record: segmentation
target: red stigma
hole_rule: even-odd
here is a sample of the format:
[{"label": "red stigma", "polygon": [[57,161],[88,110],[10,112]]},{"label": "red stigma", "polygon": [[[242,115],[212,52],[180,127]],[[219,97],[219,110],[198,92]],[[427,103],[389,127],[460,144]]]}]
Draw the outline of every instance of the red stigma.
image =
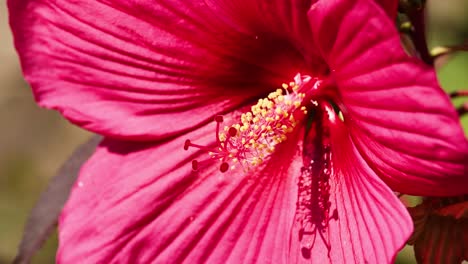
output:
[{"label": "red stigma", "polygon": [[223,162],[220,166],[220,171],[224,173],[225,172],[229,169],[229,164],[225,162]]},{"label": "red stigma", "polygon": [[192,142],[188,139],[187,139],[184,144],[184,150],[188,150],[189,146],[190,148],[191,143]]},{"label": "red stigma", "polygon": [[222,116],[221,115],[217,115],[216,117],[215,115],[215,121],[218,123],[220,123],[224,121]]},{"label": "red stigma", "polygon": [[235,137],[237,133],[237,129],[233,127],[230,127],[228,131],[229,136],[234,137]]}]

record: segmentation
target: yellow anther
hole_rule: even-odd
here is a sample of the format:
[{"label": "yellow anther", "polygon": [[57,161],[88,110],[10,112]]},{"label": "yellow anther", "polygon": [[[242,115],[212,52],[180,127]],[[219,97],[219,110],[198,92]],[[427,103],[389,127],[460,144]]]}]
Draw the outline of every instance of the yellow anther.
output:
[{"label": "yellow anther", "polygon": [[338,116],[341,121],[344,121],[344,116],[342,111],[339,111]]},{"label": "yellow anther", "polygon": [[254,157],[252,160],[251,164],[252,162],[252,166],[253,165],[255,166],[261,164],[263,161],[263,159],[258,157]]},{"label": "yellow anther", "polygon": [[307,109],[302,104],[305,94],[296,92],[300,89],[302,83],[289,82],[291,83],[283,83],[281,87],[272,92],[265,98],[259,99],[256,104],[250,107],[250,111],[241,114],[239,123],[226,126],[219,132],[218,137],[221,142],[209,153],[210,157],[221,161],[223,165],[221,169],[222,172],[237,167],[231,162],[235,162],[240,165],[245,169],[261,164],[276,149],[276,145],[281,143],[288,139],[288,134],[293,132],[298,123],[294,116],[297,111],[307,112]]},{"label": "yellow anther", "polygon": [[226,139],[226,134],[224,133],[220,133],[219,136],[220,141],[225,141]]}]

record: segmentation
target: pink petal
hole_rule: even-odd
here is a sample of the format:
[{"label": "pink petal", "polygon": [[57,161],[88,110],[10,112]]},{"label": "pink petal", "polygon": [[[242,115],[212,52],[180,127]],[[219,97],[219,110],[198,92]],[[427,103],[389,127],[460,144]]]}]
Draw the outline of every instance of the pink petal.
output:
[{"label": "pink petal", "polygon": [[[246,28],[255,29],[266,34],[271,34],[280,40],[285,39],[303,55],[303,59],[306,60],[307,68],[303,68],[301,72],[313,73],[324,72],[323,62],[319,55],[315,46],[311,45],[313,41],[310,26],[308,22],[307,13],[311,5],[311,0],[238,0],[234,1],[230,0],[207,0],[209,5],[220,6],[216,11],[219,17],[232,20],[238,25],[242,25]],[[277,44],[274,40],[266,43],[264,48]],[[283,53],[282,49],[277,52]],[[383,2],[388,0],[379,0]],[[289,70],[285,68],[282,70]]]},{"label": "pink petal", "polygon": [[[108,136],[141,140],[158,139],[179,133],[211,119],[213,115],[233,108],[248,99],[261,94],[291,77],[304,66],[302,44],[292,42],[300,37],[294,35],[309,30],[307,25],[303,28],[297,26],[298,21],[306,21],[307,6],[291,7],[287,12],[280,9],[280,4],[284,6],[287,1],[280,1],[270,6],[265,3],[244,16],[242,5],[236,5],[228,1],[219,5],[214,1],[176,1],[172,0],[152,1],[105,1],[77,2],[25,0],[10,0],[9,4],[10,20],[25,77],[32,86],[36,98],[41,106],[58,110],[74,123],[88,129]],[[276,23],[284,23],[290,13],[297,15],[282,28],[297,27],[289,29],[288,34],[279,35],[271,30],[270,19],[281,17]],[[263,21],[255,18],[264,17],[270,7],[285,14],[268,14],[272,17]]]},{"label": "pink petal", "polygon": [[[406,241],[411,234],[413,225],[410,217],[406,209],[396,196],[371,169],[354,144],[348,130],[335,114],[329,107],[330,123],[330,140],[332,148],[332,173],[330,177],[330,217],[327,228],[323,228],[323,236],[318,228],[309,238],[302,239],[306,242],[299,243],[297,236],[293,237],[292,254],[308,243],[313,245],[310,255],[310,261],[314,263],[392,263],[396,254],[404,245]],[[330,250],[326,249],[328,243]],[[296,256],[300,260],[301,256]]]},{"label": "pink petal", "polygon": [[[248,263],[286,263],[289,233],[293,218],[295,201],[295,181],[287,174],[297,174],[300,166],[300,159],[295,157],[297,145],[293,142],[280,151],[270,164],[274,169],[266,169],[264,173],[249,175],[231,172],[221,173],[216,163],[197,173],[191,170],[191,160],[196,157],[201,159],[201,152],[183,151],[185,136],[153,145],[141,145],[108,140],[103,143],[91,159],[83,168],[80,176],[60,219],[60,243],[57,259],[59,263],[74,263],[78,262],[95,263]],[[210,124],[186,136],[198,142],[214,142],[214,124]]]},{"label": "pink petal", "polygon": [[309,14],[310,22],[314,27],[314,35],[319,46],[330,67],[340,92],[346,122],[351,128],[351,134],[359,151],[380,177],[396,191],[417,195],[454,195],[468,192],[468,143],[459,124],[458,117],[449,100],[439,86],[433,69],[425,65],[417,59],[408,57],[401,47],[399,37],[393,23],[373,1],[320,1],[313,6]]},{"label": "pink petal", "polygon": [[[297,138],[292,138],[279,148],[265,169],[252,175],[236,172],[219,173],[217,164],[197,173],[191,171],[190,161],[201,154],[189,155],[181,149],[186,137],[171,140],[152,146],[146,144],[126,143],[110,140],[104,142],[83,169],[60,219],[60,243],[57,261],[61,263],[87,262],[92,263],[110,262],[167,263],[299,263],[307,260],[302,257],[294,222],[297,194],[297,178],[303,163],[296,146],[303,143]],[[405,209],[395,196],[370,169],[352,144],[343,125],[338,123],[332,131],[334,161],[336,173],[331,180],[332,206],[338,213],[338,220],[332,220],[327,231],[330,236],[331,256],[336,263],[351,262],[388,263],[410,234],[412,226]],[[186,136],[199,142],[213,142],[213,125],[209,125]],[[327,257],[322,240],[318,238],[312,253],[315,259],[321,264]]]}]

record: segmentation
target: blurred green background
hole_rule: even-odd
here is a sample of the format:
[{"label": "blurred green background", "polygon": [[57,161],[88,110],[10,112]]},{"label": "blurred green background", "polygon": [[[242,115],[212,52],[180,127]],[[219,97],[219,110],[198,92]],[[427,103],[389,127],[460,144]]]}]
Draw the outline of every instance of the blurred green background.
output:
[{"label": "blurred green background", "polygon": [[[41,192],[45,187],[48,180],[76,147],[87,140],[90,134],[70,124],[59,116],[56,112],[38,108],[34,102],[30,90],[22,77],[17,57],[13,47],[11,34],[8,25],[8,19],[6,5],[3,0],[0,4],[0,122],[1,129],[0,140],[0,264],[10,263],[14,256],[22,234],[22,230],[29,212]],[[430,46],[459,44],[468,41],[468,0],[453,0],[441,1],[433,0],[428,2],[429,20],[428,25],[429,29],[428,36]],[[450,91],[457,89],[468,89],[468,53],[460,54],[450,59],[446,65],[439,70],[440,81],[444,88]],[[54,263],[57,240],[56,233],[34,259],[32,263]],[[396,263],[415,263],[411,248],[405,248],[398,258]],[[468,129],[468,116],[464,116],[463,121],[464,126]],[[459,99],[456,103],[461,104]]]}]

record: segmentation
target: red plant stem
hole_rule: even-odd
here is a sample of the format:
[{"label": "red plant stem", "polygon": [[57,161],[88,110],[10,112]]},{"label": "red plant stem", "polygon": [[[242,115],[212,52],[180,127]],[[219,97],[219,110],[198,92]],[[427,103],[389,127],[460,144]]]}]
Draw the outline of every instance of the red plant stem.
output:
[{"label": "red plant stem", "polygon": [[460,117],[463,115],[467,114],[468,112],[468,101],[466,102],[459,107],[458,106],[457,111]]},{"label": "red plant stem", "polygon": [[455,91],[451,93],[450,92],[450,97],[453,98],[465,96],[468,96],[468,90],[457,90],[459,91]]}]

